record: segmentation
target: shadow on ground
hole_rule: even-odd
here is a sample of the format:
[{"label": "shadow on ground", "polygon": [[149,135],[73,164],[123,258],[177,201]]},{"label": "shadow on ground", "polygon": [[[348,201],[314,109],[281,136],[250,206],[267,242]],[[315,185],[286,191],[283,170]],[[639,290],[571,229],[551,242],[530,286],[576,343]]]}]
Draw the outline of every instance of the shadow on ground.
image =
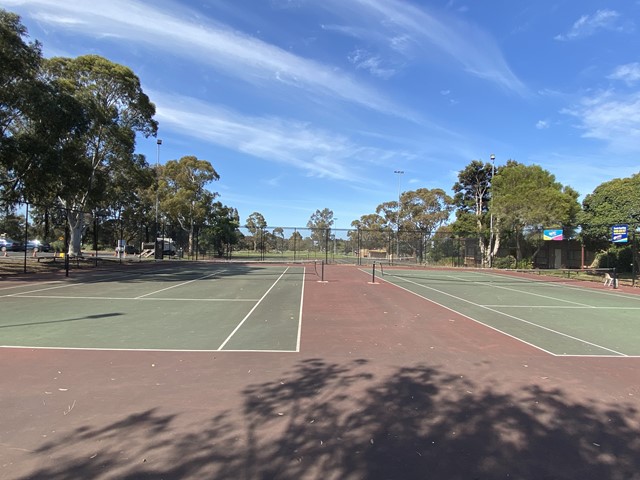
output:
[{"label": "shadow on ground", "polygon": [[[373,366],[362,360],[344,366],[313,359],[301,362],[277,381],[251,385],[243,391],[244,403],[224,412],[211,405],[207,420],[186,426],[178,414],[166,415],[157,410],[144,411],[103,427],[88,425],[43,446],[34,454],[52,459],[51,466],[32,472],[23,478],[72,479],[85,478],[156,479],[201,478],[230,479],[446,479],[450,480],[497,479],[640,479],[640,437],[638,412],[631,407],[603,406],[593,401],[571,402],[563,391],[532,386],[508,393],[498,393],[498,386],[483,386],[439,368],[420,365],[397,369],[384,378],[373,374]],[[85,454],[89,445],[95,450]]]}]

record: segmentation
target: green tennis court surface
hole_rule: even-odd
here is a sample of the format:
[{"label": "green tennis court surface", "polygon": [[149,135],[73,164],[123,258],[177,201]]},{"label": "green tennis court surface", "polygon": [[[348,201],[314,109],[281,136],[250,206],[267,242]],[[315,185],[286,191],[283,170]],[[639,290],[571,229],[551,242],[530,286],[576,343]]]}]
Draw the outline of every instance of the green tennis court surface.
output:
[{"label": "green tennis court surface", "polygon": [[626,294],[598,284],[587,286],[561,279],[528,278],[481,271],[423,270],[399,269],[384,267],[383,279],[430,301],[445,307],[478,322],[554,355],[629,356],[640,356],[640,295]]},{"label": "green tennis court surface", "polygon": [[5,285],[0,290],[0,345],[49,348],[118,349],[213,351],[224,350],[263,351],[298,351],[305,267],[301,266],[258,266],[209,264],[129,274],[106,273],[87,281],[63,281],[15,286]]}]

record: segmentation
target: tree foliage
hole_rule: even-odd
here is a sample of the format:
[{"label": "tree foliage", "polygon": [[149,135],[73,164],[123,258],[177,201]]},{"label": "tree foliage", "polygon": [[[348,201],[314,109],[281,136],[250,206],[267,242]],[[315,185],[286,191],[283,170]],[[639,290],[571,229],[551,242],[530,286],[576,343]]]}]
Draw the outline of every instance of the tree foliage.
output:
[{"label": "tree foliage", "polygon": [[204,251],[213,250],[218,257],[222,257],[226,254],[230,253],[234,246],[238,244],[240,240],[240,233],[238,229],[240,224],[240,218],[236,209],[225,205],[218,201],[213,203],[209,211],[209,216],[199,238],[199,250]]},{"label": "tree foliage", "polygon": [[307,227],[312,230],[310,237],[323,251],[326,248],[330,234],[330,230],[334,223],[333,217],[334,215],[333,211],[327,208],[320,210],[319,209],[314,212],[307,223]]},{"label": "tree foliage", "polygon": [[520,259],[522,233],[526,231],[535,231],[540,232],[545,228],[563,227],[568,228],[575,227],[580,206],[577,199],[579,195],[575,190],[556,181],[554,175],[536,165],[528,166],[511,160],[498,171],[494,179],[493,193],[494,197],[491,206],[496,221],[502,228],[513,232],[516,238],[518,259]]},{"label": "tree foliage", "polygon": [[483,265],[490,264],[489,256],[492,246],[488,244],[494,239],[489,229],[493,227],[489,212],[489,208],[491,197],[491,185],[494,173],[494,166],[488,163],[484,163],[478,160],[474,160],[458,173],[458,181],[453,185],[454,197],[454,204],[457,208],[456,213],[456,220],[451,228],[457,236],[473,236],[477,237]]},{"label": "tree foliage", "polygon": [[78,136],[87,129],[86,115],[79,102],[67,93],[59,83],[43,78],[41,48],[38,42],[26,43],[27,32],[17,15],[0,10],[0,85],[0,200],[6,203],[24,201],[50,203],[67,172],[60,166],[61,160],[79,149]]},{"label": "tree foliage", "polygon": [[492,206],[495,216],[504,226],[521,231],[526,228],[536,228],[564,226],[575,226],[579,209],[578,193],[570,187],[564,186],[555,180],[555,176],[537,165],[528,166],[514,161],[509,161],[506,166],[500,169],[494,180],[494,197]]},{"label": "tree foliage", "polygon": [[267,222],[262,214],[258,212],[252,212],[247,219],[245,226],[251,234],[253,239],[253,250],[256,251],[257,249],[259,236],[261,236],[264,230],[267,226]]},{"label": "tree foliage", "polygon": [[60,86],[63,91],[81,104],[88,120],[88,127],[75,144],[77,148],[68,155],[59,159],[66,177],[59,187],[58,198],[62,205],[68,209],[71,232],[70,253],[79,252],[83,225],[82,212],[104,203],[118,203],[117,191],[125,189],[119,181],[129,178],[132,170],[145,168],[140,156],[134,155],[136,133],[146,136],[155,135],[158,123],[152,119],[156,109],[142,90],[139,79],[129,68],[95,55],[87,55],[72,59],[57,57],[46,61],[44,67],[45,77]]},{"label": "tree foliage", "polygon": [[640,226],[640,172],[627,178],[618,178],[601,184],[590,194],[586,196],[582,203],[582,212],[580,217],[581,229],[581,235],[587,244],[594,247],[603,248],[609,244],[611,232],[611,225],[619,223],[628,223],[635,227]]},{"label": "tree foliage", "polygon": [[400,224],[401,228],[415,230],[422,232],[433,233],[442,225],[448,221],[450,213],[453,209],[452,200],[441,188],[433,189],[419,188],[418,190],[405,192],[401,196],[401,207]]},{"label": "tree foliage", "polygon": [[493,166],[489,163],[484,163],[478,160],[474,160],[458,173],[458,180],[453,186],[454,197],[453,202],[456,208],[460,211],[468,212],[473,214],[481,227],[485,216],[489,208],[491,185]]},{"label": "tree foliage", "polygon": [[201,160],[194,156],[185,156],[178,160],[168,161],[160,170],[160,178],[159,193],[161,210],[171,224],[177,225],[184,231],[189,233],[189,252],[193,254],[195,246],[195,226],[204,224],[211,212],[214,199],[217,197],[217,193],[207,190],[206,185],[211,182],[216,181],[220,178],[211,163],[205,160]]}]

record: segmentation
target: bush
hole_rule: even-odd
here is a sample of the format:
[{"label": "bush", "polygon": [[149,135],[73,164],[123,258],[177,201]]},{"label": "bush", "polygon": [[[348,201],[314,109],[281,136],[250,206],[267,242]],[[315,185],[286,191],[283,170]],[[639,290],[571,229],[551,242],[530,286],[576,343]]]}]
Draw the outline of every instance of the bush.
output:
[{"label": "bush", "polygon": [[65,250],[65,245],[64,241],[60,240],[56,240],[56,241],[51,242],[51,248],[55,253],[64,252]]},{"label": "bush", "polygon": [[631,246],[613,246],[607,250],[597,253],[593,265],[596,268],[616,268],[618,272],[631,272],[632,269],[631,265],[633,260],[633,254]]},{"label": "bush", "polygon": [[493,267],[501,269],[516,268],[516,258],[511,255],[504,257],[497,257],[493,259]]}]

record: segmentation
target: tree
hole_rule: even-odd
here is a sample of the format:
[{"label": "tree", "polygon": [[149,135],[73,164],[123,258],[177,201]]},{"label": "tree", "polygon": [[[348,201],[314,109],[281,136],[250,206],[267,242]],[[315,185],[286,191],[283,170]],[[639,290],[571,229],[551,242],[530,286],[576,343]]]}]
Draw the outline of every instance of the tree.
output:
[{"label": "tree", "polygon": [[234,245],[238,245],[240,238],[240,233],[238,229],[240,221],[237,209],[223,205],[221,202],[214,202],[211,207],[208,218],[200,236],[199,245],[200,249],[211,249],[215,252],[216,256],[221,257],[230,252]]},{"label": "tree", "polygon": [[330,233],[330,230],[334,222],[333,217],[333,211],[325,207],[323,210],[316,210],[312,215],[307,223],[307,227],[311,229],[311,239],[319,246],[321,251],[325,251]]},{"label": "tree", "polygon": [[413,228],[420,231],[432,233],[436,231],[438,227],[447,221],[453,208],[452,199],[441,189],[431,189],[421,188],[414,191],[404,192],[401,196],[401,219],[405,222],[401,224],[403,228]]},{"label": "tree", "polygon": [[253,212],[247,219],[245,226],[249,231],[253,238],[253,250],[257,252],[258,240],[262,236],[263,232],[267,225],[267,223],[264,217],[261,213],[257,212]]},{"label": "tree", "polygon": [[272,234],[275,241],[275,249],[278,250],[283,251],[285,250],[284,243],[284,231],[282,227],[277,227],[273,229]]},{"label": "tree", "polygon": [[72,59],[59,57],[46,61],[44,65],[46,78],[60,86],[63,92],[71,96],[82,105],[88,122],[88,130],[79,133],[77,141],[72,142],[75,149],[66,151],[59,159],[59,165],[65,177],[57,186],[58,200],[67,211],[71,235],[69,254],[79,254],[84,223],[83,213],[111,198],[119,179],[126,177],[121,173],[146,167],[134,153],[136,133],[146,136],[156,135],[157,123],[153,118],[155,107],[142,90],[139,79],[129,68],[95,55],[87,55]]},{"label": "tree", "polygon": [[455,233],[465,236],[472,234],[478,237],[478,246],[481,255],[483,266],[489,263],[489,252],[492,246],[488,245],[487,232],[487,221],[491,191],[491,185],[494,168],[492,164],[482,162],[478,160],[474,160],[458,173],[458,180],[453,186],[454,196],[453,201],[456,208],[456,221],[452,227]]},{"label": "tree", "polygon": [[[628,178],[618,178],[601,184],[590,194],[586,196],[582,203],[582,210],[580,218],[581,236],[585,244],[591,248],[603,250],[608,250],[611,255],[618,258],[617,267],[626,270],[630,262],[625,260],[625,256],[629,256],[631,261],[638,265],[638,251],[636,234],[640,228],[640,172]],[[612,248],[611,237],[611,227],[616,224],[628,224],[631,236],[631,246],[621,244],[616,248]]]},{"label": "tree", "polygon": [[348,236],[354,245],[358,245],[362,249],[386,249],[390,239],[391,230],[387,225],[384,218],[378,214],[368,214],[360,217],[360,219],[352,222],[351,226],[357,229],[349,231]]},{"label": "tree", "polygon": [[586,196],[582,203],[582,213],[580,217],[581,234],[587,244],[596,247],[605,248],[609,245],[611,236],[611,226],[620,223],[630,223],[637,227],[640,222],[640,172],[628,178],[619,178],[603,183],[596,187],[594,191]]},{"label": "tree", "polygon": [[203,224],[208,216],[212,208],[213,200],[217,197],[217,193],[208,191],[205,187],[210,182],[219,180],[219,176],[209,161],[201,160],[194,156],[185,156],[178,160],[171,160],[161,167],[159,193],[161,210],[174,225],[178,225],[183,231],[188,232],[189,242],[188,248],[190,254],[194,254],[195,242],[195,226]]},{"label": "tree", "polygon": [[[400,228],[405,231],[404,236],[405,244],[418,258],[422,259],[426,243],[441,225],[447,222],[453,207],[451,198],[441,189],[431,189],[421,188],[414,191],[404,192],[401,196],[401,219]],[[398,250],[400,250],[400,239],[398,239]]]},{"label": "tree", "polygon": [[17,171],[16,158],[19,154],[19,135],[23,124],[27,122],[32,111],[31,98],[32,93],[39,84],[37,77],[42,59],[40,43],[25,43],[23,37],[27,37],[27,30],[20,22],[20,17],[0,8],[0,66],[0,133],[0,198],[4,201],[16,201],[21,195],[12,195],[22,173]]},{"label": "tree", "polygon": [[296,229],[292,234],[288,240],[288,249],[295,252],[301,250],[302,248],[303,237],[302,236]]},{"label": "tree", "polygon": [[17,15],[0,10],[0,63],[2,67],[0,71],[0,201],[12,203],[26,201],[47,204],[53,203],[58,185],[64,180],[65,170],[60,167],[60,160],[67,157],[82,146],[77,137],[88,128],[85,112],[79,102],[67,93],[59,83],[43,76],[41,51],[39,42],[27,44],[23,38],[27,33],[25,27],[21,25]]},{"label": "tree", "polygon": [[527,166],[511,160],[497,172],[493,182],[494,194],[491,207],[494,212],[494,219],[505,229],[513,233],[516,239],[516,259],[520,260],[522,256],[522,236],[525,231],[535,231],[540,232],[545,228],[563,227],[571,228],[576,225],[580,206],[577,200],[579,195],[575,190],[556,181],[554,175],[536,165]]}]

